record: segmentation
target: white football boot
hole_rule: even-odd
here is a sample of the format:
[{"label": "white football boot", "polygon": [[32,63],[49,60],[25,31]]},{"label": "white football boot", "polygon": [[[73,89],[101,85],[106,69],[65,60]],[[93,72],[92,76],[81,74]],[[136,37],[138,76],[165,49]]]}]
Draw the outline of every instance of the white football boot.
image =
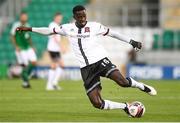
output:
[{"label": "white football boot", "polygon": [[141,90],[147,93],[152,96],[153,96],[157,95],[157,92],[154,87],[147,85],[143,83],[142,83],[144,86],[144,90]]},{"label": "white football boot", "polygon": [[157,91],[151,86],[144,84],[145,83],[135,81],[134,79],[130,77],[129,81],[132,81],[133,83],[141,83],[144,87],[143,91],[142,88],[140,88],[135,84],[131,87],[135,87],[141,89],[140,90],[145,92],[149,94],[150,95],[154,96],[157,95]]}]

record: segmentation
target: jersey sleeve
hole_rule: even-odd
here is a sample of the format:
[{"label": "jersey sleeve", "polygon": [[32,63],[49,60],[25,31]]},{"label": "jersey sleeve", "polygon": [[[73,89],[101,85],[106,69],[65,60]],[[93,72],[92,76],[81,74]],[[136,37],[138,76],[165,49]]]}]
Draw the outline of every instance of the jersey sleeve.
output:
[{"label": "jersey sleeve", "polygon": [[60,25],[60,26],[57,27],[57,26],[49,29],[52,30],[53,33],[58,34],[65,36],[67,35],[64,27],[62,26],[64,25]]},{"label": "jersey sleeve", "polygon": [[16,28],[18,27],[17,23],[14,23],[11,29],[10,34],[14,36],[15,36],[16,32]]},{"label": "jersey sleeve", "polygon": [[52,23],[49,24],[49,29],[54,29],[52,28],[56,27],[58,26]]},{"label": "jersey sleeve", "polygon": [[96,27],[97,25],[97,35],[101,35],[106,36],[109,32],[109,28],[99,23],[97,23]]}]

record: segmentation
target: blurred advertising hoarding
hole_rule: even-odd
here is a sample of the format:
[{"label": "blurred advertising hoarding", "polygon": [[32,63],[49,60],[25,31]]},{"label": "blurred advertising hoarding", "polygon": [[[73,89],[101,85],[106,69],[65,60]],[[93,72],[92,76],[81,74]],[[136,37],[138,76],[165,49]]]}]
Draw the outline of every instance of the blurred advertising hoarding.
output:
[{"label": "blurred advertising hoarding", "polygon": [[138,79],[180,79],[180,65],[178,66],[172,66],[156,65],[148,65],[142,64],[136,65],[130,64],[128,65],[127,66],[127,76],[128,76]]}]

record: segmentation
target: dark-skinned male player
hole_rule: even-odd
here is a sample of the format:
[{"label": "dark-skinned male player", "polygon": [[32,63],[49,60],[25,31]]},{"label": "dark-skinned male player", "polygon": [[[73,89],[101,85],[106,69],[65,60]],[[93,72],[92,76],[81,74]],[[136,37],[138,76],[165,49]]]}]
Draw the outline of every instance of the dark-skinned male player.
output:
[{"label": "dark-skinned male player", "polygon": [[36,28],[38,27],[27,28],[23,27],[17,28],[17,31],[30,31],[45,35],[55,34],[59,34],[68,37],[75,55],[78,61],[79,61],[81,73],[84,84],[85,89],[90,101],[95,108],[102,109],[124,109],[128,114],[128,110],[129,103],[121,103],[108,100],[102,99],[101,94],[101,84],[100,77],[106,77],[112,80],[122,87],[128,87],[137,88],[146,93],[150,95],[155,95],[157,94],[156,90],[152,87],[141,82],[136,81],[130,77],[124,78],[114,64],[108,59],[108,55],[104,49],[101,45],[97,43],[96,38],[101,35],[104,36],[109,36],[113,38],[117,39],[130,44],[136,49],[141,49],[142,45],[141,43],[133,40],[128,37],[118,33],[106,27],[99,23],[95,22],[90,22],[86,20],[86,10],[82,5],[78,5],[73,8],[73,16],[76,22],[61,25],[61,26],[50,29],[46,27],[42,27]]}]

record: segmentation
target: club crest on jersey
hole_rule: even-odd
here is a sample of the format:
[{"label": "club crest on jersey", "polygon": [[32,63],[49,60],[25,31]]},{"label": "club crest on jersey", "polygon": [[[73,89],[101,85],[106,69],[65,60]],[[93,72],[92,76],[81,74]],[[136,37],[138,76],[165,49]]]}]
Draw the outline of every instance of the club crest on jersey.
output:
[{"label": "club crest on jersey", "polygon": [[85,32],[83,33],[90,32],[90,28],[89,27],[85,27]]}]

